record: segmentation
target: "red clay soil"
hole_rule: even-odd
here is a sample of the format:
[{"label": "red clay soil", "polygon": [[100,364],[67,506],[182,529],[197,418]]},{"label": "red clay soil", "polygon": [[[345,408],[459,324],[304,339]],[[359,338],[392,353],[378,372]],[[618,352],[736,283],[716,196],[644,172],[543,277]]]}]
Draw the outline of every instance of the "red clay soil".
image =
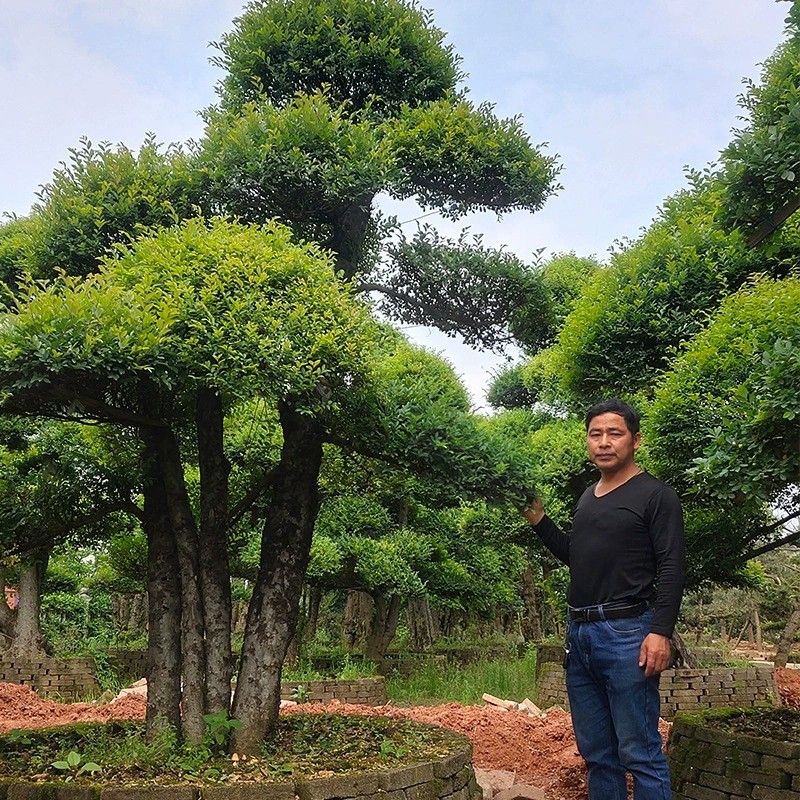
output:
[{"label": "red clay soil", "polygon": [[[316,704],[294,707],[290,711],[353,713],[403,717],[440,725],[461,732],[470,738],[474,747],[474,765],[479,768],[516,771],[518,782],[526,782],[544,789],[548,800],[586,800],[586,792],[584,767],[575,746],[569,715],[558,709],[550,710],[544,718],[531,718],[520,712],[502,712],[490,707],[450,704],[434,707],[397,708],[390,705],[376,708],[335,703],[324,706]],[[145,717],[144,697],[131,695],[106,705],[79,704],[59,704],[39,697],[29,687],[0,683],[0,734],[16,728],[35,728],[81,721],[106,721],[112,719],[136,719]],[[775,672],[782,700],[786,706],[800,707],[800,670],[782,669]],[[666,742],[670,726],[662,721],[661,732]]]}]

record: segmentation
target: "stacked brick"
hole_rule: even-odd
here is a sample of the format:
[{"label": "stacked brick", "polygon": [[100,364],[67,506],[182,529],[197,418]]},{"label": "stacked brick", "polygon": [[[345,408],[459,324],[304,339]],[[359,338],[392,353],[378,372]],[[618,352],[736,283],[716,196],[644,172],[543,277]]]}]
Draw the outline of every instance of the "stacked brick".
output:
[{"label": "stacked brick", "polygon": [[387,701],[385,679],[381,676],[349,680],[337,680],[333,679],[316,681],[300,682],[281,682],[281,698],[285,700],[292,700],[297,699],[306,702],[319,702],[326,703],[336,700],[342,703],[357,704],[375,706],[384,705]]},{"label": "stacked brick", "polygon": [[[698,711],[711,708],[730,707],[746,708],[761,705],[775,705],[780,702],[773,670],[770,666],[756,666],[745,668],[719,667],[701,669],[689,669],[667,670],[662,673],[660,682],[661,696],[661,717],[671,719],[680,711]],[[537,665],[536,697],[535,702],[542,708],[558,705],[568,708],[564,674],[561,664],[546,662]]]},{"label": "stacked brick", "polygon": [[132,682],[146,676],[147,658],[147,650],[133,650],[117,649],[108,651],[108,657],[109,663],[119,679],[123,682]]},{"label": "stacked brick", "polygon": [[95,675],[94,658],[78,658],[63,660],[44,657],[36,660],[0,660],[0,682],[27,685],[43,696],[56,700],[71,702],[97,696],[101,691]]},{"label": "stacked brick", "polygon": [[800,795],[800,743],[784,742],[745,735],[703,726],[702,717],[697,718],[680,715],[674,721],[667,753],[672,777],[673,800],[786,800],[796,800]]}]

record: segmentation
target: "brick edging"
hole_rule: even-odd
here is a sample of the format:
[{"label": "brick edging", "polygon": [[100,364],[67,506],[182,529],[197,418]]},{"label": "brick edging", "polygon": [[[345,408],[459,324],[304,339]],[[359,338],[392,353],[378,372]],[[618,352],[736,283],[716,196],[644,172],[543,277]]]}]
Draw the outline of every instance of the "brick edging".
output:
[{"label": "brick edging", "polygon": [[666,755],[671,768],[673,800],[694,800],[708,797],[717,800],[777,800],[800,797],[800,743],[784,742],[741,734],[718,728],[706,727],[703,723],[704,713],[696,714],[678,714],[673,723]]}]

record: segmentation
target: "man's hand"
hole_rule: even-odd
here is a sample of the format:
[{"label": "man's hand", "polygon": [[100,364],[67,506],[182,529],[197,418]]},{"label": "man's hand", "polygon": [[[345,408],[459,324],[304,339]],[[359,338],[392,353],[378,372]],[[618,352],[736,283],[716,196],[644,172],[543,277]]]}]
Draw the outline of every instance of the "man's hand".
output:
[{"label": "man's hand", "polygon": [[536,525],[541,521],[545,514],[542,502],[539,498],[531,498],[526,507],[520,510],[520,512],[524,518],[528,520],[532,525]]},{"label": "man's hand", "polygon": [[644,667],[645,675],[649,677],[660,673],[670,666],[671,655],[670,638],[656,633],[650,633],[644,640],[640,650],[639,663],[639,667]]}]

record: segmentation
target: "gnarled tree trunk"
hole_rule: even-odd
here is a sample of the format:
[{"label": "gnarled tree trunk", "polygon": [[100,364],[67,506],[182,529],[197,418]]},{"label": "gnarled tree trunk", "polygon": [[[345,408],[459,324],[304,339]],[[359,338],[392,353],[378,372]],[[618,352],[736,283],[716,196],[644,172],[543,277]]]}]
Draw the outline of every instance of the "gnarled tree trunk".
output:
[{"label": "gnarled tree trunk", "polygon": [[48,651],[47,644],[40,627],[41,587],[49,558],[49,553],[42,551],[29,557],[28,563],[19,570],[19,601],[14,629],[14,637],[7,651],[8,656],[31,659]]},{"label": "gnarled tree trunk", "polygon": [[410,597],[407,602],[407,617],[410,642],[413,650],[427,650],[432,646],[436,636],[436,628],[428,597],[423,596],[419,597]]},{"label": "gnarled tree trunk", "polygon": [[185,483],[184,474],[177,438],[171,430],[159,429],[156,433],[158,460],[163,479],[169,518],[175,540],[180,579],[181,599],[181,641],[183,681],[181,699],[182,733],[191,741],[197,743],[201,740],[204,728],[205,690],[206,676],[203,601],[200,582],[199,538]]},{"label": "gnarled tree trunk", "polygon": [[225,455],[223,441],[224,412],[220,396],[209,390],[200,390],[198,398],[197,429],[201,492],[200,511],[200,569],[205,637],[206,679],[206,712],[213,713],[229,709],[232,663],[231,652],[232,608],[227,542],[228,508],[228,480],[230,465]]},{"label": "gnarled tree trunk", "polygon": [[388,597],[382,593],[376,593],[373,597],[374,603],[372,620],[366,643],[365,654],[366,658],[376,663],[381,663],[385,657],[388,647],[395,635],[399,618],[401,599],[396,593]]},{"label": "gnarled tree trunk", "polygon": [[148,740],[152,739],[165,724],[179,733],[181,726],[180,704],[181,696],[181,592],[177,551],[167,509],[167,499],[150,430],[142,430],[141,437],[145,445],[144,464],[145,468],[143,525],[148,545],[147,585],[148,591],[148,630],[146,731]]},{"label": "gnarled tree trunk", "polygon": [[373,611],[373,601],[371,596],[363,591],[351,589],[347,591],[343,628],[343,646],[347,652],[353,652],[358,649],[366,642]]},{"label": "gnarled tree trunk", "polygon": [[522,634],[525,641],[530,642],[541,641],[543,637],[542,623],[537,603],[535,573],[534,567],[529,563],[523,574],[522,597],[525,610],[522,622]]},{"label": "gnarled tree trunk", "polygon": [[800,597],[796,606],[785,628],[777,645],[774,661],[775,667],[782,668],[786,667],[795,635],[800,627]]},{"label": "gnarled tree trunk", "polygon": [[0,565],[0,586],[3,590],[3,596],[0,600],[0,651],[5,650],[10,644],[13,638],[16,622],[16,608],[12,609],[5,600],[5,590],[7,586],[5,578],[5,569]]},{"label": "gnarled tree trunk", "polygon": [[244,725],[234,730],[231,745],[233,752],[256,754],[260,744],[274,728],[279,709],[281,667],[296,626],[303,580],[309,559],[312,535],[319,507],[318,478],[322,455],[322,434],[314,420],[280,404],[280,418],[284,439],[280,461],[273,484],[271,502],[263,534],[259,571],[250,605],[242,650],[241,665],[231,714]]}]

